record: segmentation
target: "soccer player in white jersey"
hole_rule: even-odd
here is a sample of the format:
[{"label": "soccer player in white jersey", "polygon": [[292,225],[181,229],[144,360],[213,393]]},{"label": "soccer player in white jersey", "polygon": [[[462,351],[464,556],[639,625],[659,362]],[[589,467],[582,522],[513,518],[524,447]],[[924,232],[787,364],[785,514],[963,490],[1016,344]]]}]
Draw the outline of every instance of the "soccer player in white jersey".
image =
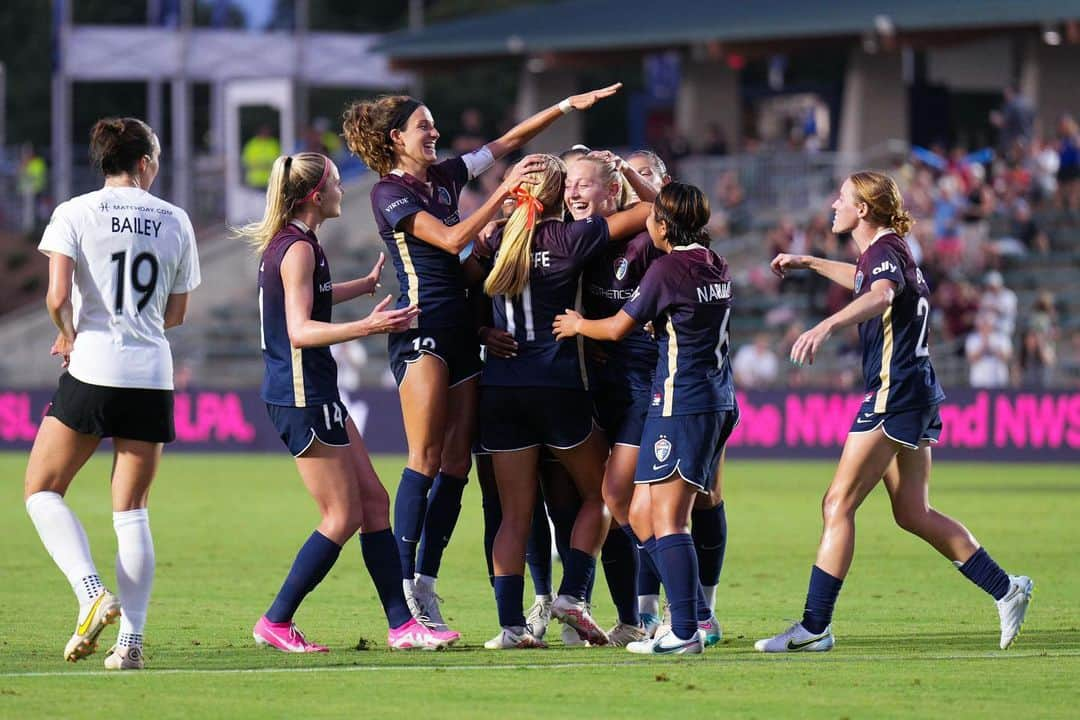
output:
[{"label": "soccer player in white jersey", "polygon": [[[91,131],[91,155],[105,177],[104,187],[62,203],[54,212],[38,248],[50,257],[47,308],[59,331],[51,353],[61,357],[66,368],[31,450],[25,480],[25,506],[45,547],[72,586],[80,605],[74,633],[64,648],[64,658],[73,663],[94,653],[102,629],[120,618],[119,640],[104,660],[110,670],[142,669],[142,638],[156,562],[147,511],[147,498],[165,443],[174,440],[172,355],[164,330],[182,324],[190,292],[200,284],[200,272],[193,228],[185,211],[148,193],[159,170],[160,144],[151,127],[136,118],[99,119]],[[113,520],[118,546],[116,569],[119,598],[105,587],[93,561],[85,530],[63,499],[69,485],[105,436],[114,438],[114,457],[111,481]]]}]

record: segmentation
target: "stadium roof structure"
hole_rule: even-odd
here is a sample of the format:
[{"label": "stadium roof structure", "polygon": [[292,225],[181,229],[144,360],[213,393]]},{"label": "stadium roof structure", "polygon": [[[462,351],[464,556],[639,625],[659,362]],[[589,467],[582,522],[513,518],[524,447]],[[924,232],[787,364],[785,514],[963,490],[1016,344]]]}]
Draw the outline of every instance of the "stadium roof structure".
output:
[{"label": "stadium roof structure", "polygon": [[1080,0],[819,0],[713,0],[573,0],[562,2],[537,4],[428,26],[419,31],[402,31],[385,36],[372,50],[385,53],[400,67],[442,60],[552,53],[589,53],[675,47],[709,42],[752,43],[835,38],[989,30],[1008,28],[1037,28],[1080,18]]}]

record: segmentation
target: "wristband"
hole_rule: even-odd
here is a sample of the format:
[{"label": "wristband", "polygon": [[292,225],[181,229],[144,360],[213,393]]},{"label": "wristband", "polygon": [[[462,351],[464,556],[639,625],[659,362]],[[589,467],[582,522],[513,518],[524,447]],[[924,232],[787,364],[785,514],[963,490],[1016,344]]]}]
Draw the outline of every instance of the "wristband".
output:
[{"label": "wristband", "polygon": [[570,113],[574,109],[568,97],[558,104],[558,108],[564,115]]}]

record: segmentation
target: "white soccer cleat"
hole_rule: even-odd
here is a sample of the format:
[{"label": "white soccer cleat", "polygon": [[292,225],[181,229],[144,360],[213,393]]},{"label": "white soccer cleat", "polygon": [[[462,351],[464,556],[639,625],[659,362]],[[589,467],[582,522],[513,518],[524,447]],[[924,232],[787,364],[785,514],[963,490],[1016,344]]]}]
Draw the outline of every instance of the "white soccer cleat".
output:
[{"label": "white soccer cleat", "polygon": [[485,642],[484,647],[491,650],[522,649],[545,649],[547,645],[531,633],[525,625],[515,627],[503,627],[499,634],[492,639]]},{"label": "white soccer cleat", "polygon": [[414,617],[432,629],[442,632],[452,632],[441,615],[440,606],[442,599],[432,588],[417,581],[412,590],[412,600],[409,604],[410,610],[414,612]]},{"label": "white soccer cleat", "polygon": [[723,638],[722,628],[714,612],[710,617],[708,621],[698,621],[698,627],[704,635],[706,647],[710,647],[720,643]]},{"label": "white soccer cleat", "polygon": [[560,639],[564,646],[571,647],[588,647],[590,643],[574,628],[567,624],[561,624],[560,635]]},{"label": "white soccer cleat", "polygon": [[629,643],[626,647],[629,652],[637,654],[668,655],[691,654],[702,654],[705,646],[704,633],[699,630],[690,639],[684,640],[677,637],[673,632],[669,632],[652,639],[646,639]]},{"label": "white soccer cleat", "polygon": [[141,648],[137,646],[121,647],[114,645],[108,652],[104,660],[104,666],[106,670],[142,670],[145,666],[144,656]]},{"label": "white soccer cleat", "polygon": [[660,637],[670,632],[671,632],[671,613],[670,606],[665,600],[663,607],[662,615],[658,625],[655,629],[652,635],[653,638]]},{"label": "white soccer cleat", "polygon": [[552,595],[536,596],[535,601],[526,614],[526,626],[530,632],[536,639],[543,640],[551,620],[551,610],[554,599]]},{"label": "white soccer cleat", "polygon": [[644,627],[639,625],[634,625],[618,622],[612,629],[608,631],[608,637],[611,645],[618,647],[627,647],[630,643],[650,639]]},{"label": "white soccer cleat", "polygon": [[1028,576],[1010,576],[1010,588],[1005,597],[1000,600],[996,601],[1000,619],[1000,648],[1004,650],[1010,647],[1020,633],[1031,599],[1034,587],[1033,581]]},{"label": "white soccer cleat", "polygon": [[795,652],[821,652],[830,650],[834,645],[834,639],[829,625],[823,632],[818,634],[811,633],[804,628],[801,622],[796,622],[787,631],[775,636],[759,640],[753,645],[757,651],[768,653]]},{"label": "white soccer cleat", "polygon": [[109,590],[103,590],[91,604],[80,608],[75,632],[65,646],[64,659],[70,662],[76,662],[94,653],[97,648],[97,638],[106,626],[115,622],[121,615],[120,601]]},{"label": "white soccer cleat", "polygon": [[583,600],[579,600],[569,595],[559,595],[552,605],[552,616],[558,619],[578,632],[591,645],[607,645],[609,642],[607,634],[596,622],[591,615],[591,607]]}]

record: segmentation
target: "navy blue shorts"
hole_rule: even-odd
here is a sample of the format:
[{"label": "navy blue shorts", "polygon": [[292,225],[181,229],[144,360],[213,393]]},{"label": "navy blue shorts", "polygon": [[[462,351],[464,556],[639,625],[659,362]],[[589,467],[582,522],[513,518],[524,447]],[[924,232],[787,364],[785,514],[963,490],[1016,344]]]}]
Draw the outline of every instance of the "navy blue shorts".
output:
[{"label": "navy blue shorts", "polygon": [[347,407],[338,399],[329,403],[300,408],[296,407],[266,404],[269,415],[282,440],[294,457],[298,457],[304,453],[316,439],[325,445],[337,447],[349,446],[350,442],[346,428],[348,414]]},{"label": "navy blue shorts", "polygon": [[629,384],[620,385],[607,382],[593,385],[591,390],[597,423],[605,432],[610,445],[639,446],[650,402],[650,389]]},{"label": "navy blue shorts", "polygon": [[646,484],[664,480],[677,471],[684,480],[704,493],[711,491],[719,463],[726,443],[739,420],[738,408],[732,410],[667,417],[650,417],[645,420],[634,483]]},{"label": "navy blue shorts", "polygon": [[924,439],[934,444],[938,442],[942,431],[942,422],[938,405],[897,412],[874,413],[874,402],[862,404],[848,433],[862,433],[869,432],[881,427],[889,438],[911,449],[916,449]]},{"label": "navy blue shorts", "polygon": [[475,329],[470,327],[457,328],[413,329],[397,334],[388,334],[388,351],[391,370],[399,387],[405,378],[409,364],[418,360],[425,354],[437,357],[448,367],[450,388],[478,375],[481,371],[480,346]]},{"label": "navy blue shorts", "polygon": [[593,428],[592,401],[587,391],[552,387],[527,387],[481,386],[479,407],[481,448],[489,452],[505,452],[540,446],[546,446],[557,449],[568,449],[579,445],[587,439]]}]

